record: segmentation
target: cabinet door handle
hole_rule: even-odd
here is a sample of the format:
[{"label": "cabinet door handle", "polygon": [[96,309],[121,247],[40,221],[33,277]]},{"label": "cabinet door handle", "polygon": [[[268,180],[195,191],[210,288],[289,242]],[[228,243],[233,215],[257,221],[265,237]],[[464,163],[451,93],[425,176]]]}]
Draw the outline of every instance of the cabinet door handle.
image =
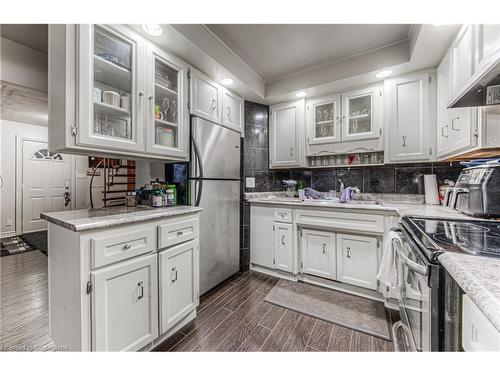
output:
[{"label": "cabinet door handle", "polygon": [[227,106],[227,118],[230,119],[231,111],[231,107],[229,106]]},{"label": "cabinet door handle", "polygon": [[281,240],[282,245],[285,245],[285,235],[282,235]]},{"label": "cabinet door handle", "polygon": [[407,136],[403,135],[402,137],[403,143],[402,142],[402,147],[406,147],[406,142]]},{"label": "cabinet door handle", "polygon": [[138,93],[138,97],[139,95],[140,97],[144,96],[144,91],[140,90]]},{"label": "cabinet door handle", "polygon": [[347,247],[346,249],[347,251],[347,255],[346,253],[347,258],[351,258],[351,251],[350,247]]},{"label": "cabinet door handle", "polygon": [[178,277],[178,272],[175,266],[174,268],[173,266],[172,271],[173,273],[174,271],[174,278],[170,281],[173,283],[177,281]]},{"label": "cabinet door handle", "polygon": [[455,125],[455,121],[460,119],[460,118],[458,115],[457,117],[452,119],[451,124],[451,129],[455,131],[460,131],[460,129],[459,128],[455,128],[454,123]]},{"label": "cabinet door handle", "polygon": [[292,146],[289,150],[290,157],[291,156],[295,155],[294,154],[294,149]]},{"label": "cabinet door handle", "polygon": [[444,124],[441,128],[441,136],[447,138],[450,136],[447,133],[445,136],[444,131],[444,129],[449,127],[449,126],[447,123],[445,126]]},{"label": "cabinet door handle", "polygon": [[123,250],[126,251],[130,249],[131,249],[132,245],[128,243],[123,246]]},{"label": "cabinet door handle", "polygon": [[183,235],[183,232],[182,231],[178,231],[177,234],[177,236],[179,236]]},{"label": "cabinet door handle", "polygon": [[142,281],[137,284],[137,285],[139,288],[138,300],[142,299],[144,296],[144,288],[143,283]]},{"label": "cabinet door handle", "polygon": [[211,106],[212,112],[216,110],[217,106],[217,101],[214,99],[212,99],[212,108]]},{"label": "cabinet door handle", "polygon": [[326,243],[323,243],[322,246],[322,250],[323,254],[327,254],[326,253],[327,246]]},{"label": "cabinet door handle", "polygon": [[152,101],[153,99],[153,95],[149,95],[148,98],[149,101]]}]

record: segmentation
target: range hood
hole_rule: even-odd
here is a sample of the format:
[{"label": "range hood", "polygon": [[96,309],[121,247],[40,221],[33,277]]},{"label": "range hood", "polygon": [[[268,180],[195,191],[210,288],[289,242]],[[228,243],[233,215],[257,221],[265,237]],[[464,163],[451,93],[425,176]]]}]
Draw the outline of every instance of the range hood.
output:
[{"label": "range hood", "polygon": [[469,107],[473,107],[491,105],[496,105],[500,104],[500,51],[491,56],[487,61],[485,61],[469,80],[464,85],[449,103],[448,108]]}]

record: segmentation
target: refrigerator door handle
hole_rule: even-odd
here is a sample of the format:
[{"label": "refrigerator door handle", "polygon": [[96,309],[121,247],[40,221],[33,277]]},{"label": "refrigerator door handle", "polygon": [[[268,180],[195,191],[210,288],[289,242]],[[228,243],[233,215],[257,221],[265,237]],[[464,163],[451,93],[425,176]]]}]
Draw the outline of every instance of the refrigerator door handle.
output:
[{"label": "refrigerator door handle", "polygon": [[202,192],[203,188],[203,180],[202,180],[204,176],[203,171],[203,165],[202,160],[200,156],[199,148],[196,142],[194,137],[192,135],[191,139],[196,160],[199,170],[199,175],[197,176],[198,180],[195,183],[195,187],[197,182],[199,184],[199,188],[197,190],[195,205],[195,206],[199,206],[201,199]]}]

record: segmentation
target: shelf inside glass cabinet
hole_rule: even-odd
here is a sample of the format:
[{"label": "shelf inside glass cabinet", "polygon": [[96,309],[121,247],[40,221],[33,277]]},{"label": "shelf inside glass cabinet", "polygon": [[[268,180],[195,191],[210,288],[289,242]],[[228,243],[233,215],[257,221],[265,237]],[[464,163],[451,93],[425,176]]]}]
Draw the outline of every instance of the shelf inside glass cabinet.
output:
[{"label": "shelf inside glass cabinet", "polygon": [[132,113],[133,109],[132,82],[133,61],[132,57],[133,47],[131,43],[106,28],[94,26],[93,75],[94,80],[93,89],[93,132],[101,136],[123,139],[132,139]]},{"label": "shelf inside glass cabinet", "polygon": [[327,104],[316,105],[314,110],[315,122],[315,138],[319,138],[332,137],[335,135],[335,111],[333,103],[325,103]]},{"label": "shelf inside glass cabinet", "polygon": [[349,99],[349,117],[348,130],[349,134],[353,134],[368,133],[372,131],[372,121],[371,114],[372,108],[371,95],[367,95]]}]

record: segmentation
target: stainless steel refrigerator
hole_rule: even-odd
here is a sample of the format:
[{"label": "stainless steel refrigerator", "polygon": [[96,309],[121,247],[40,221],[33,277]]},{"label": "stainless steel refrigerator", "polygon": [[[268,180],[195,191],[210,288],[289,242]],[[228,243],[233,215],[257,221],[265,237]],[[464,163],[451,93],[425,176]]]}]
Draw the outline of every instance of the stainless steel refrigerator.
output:
[{"label": "stainless steel refrigerator", "polygon": [[191,142],[190,177],[191,204],[199,206],[203,209],[200,215],[200,292],[204,293],[229,277],[239,270],[239,215],[240,193],[240,133],[197,117],[191,117]]}]

